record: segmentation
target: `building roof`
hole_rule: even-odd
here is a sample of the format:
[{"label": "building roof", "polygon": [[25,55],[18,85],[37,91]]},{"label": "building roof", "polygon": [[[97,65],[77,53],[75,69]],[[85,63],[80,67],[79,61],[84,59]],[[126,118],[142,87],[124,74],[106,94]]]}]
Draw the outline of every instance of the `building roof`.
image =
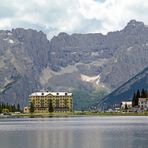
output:
[{"label": "building roof", "polygon": [[51,92],[45,91],[47,92],[35,92],[29,95],[29,97],[36,96],[48,96],[49,94],[53,96],[72,96],[72,93],[66,92]]},{"label": "building roof", "polygon": [[142,101],[148,101],[148,98],[140,98],[137,100]]},{"label": "building roof", "polygon": [[132,103],[132,101],[122,101],[122,105],[126,105],[124,104],[131,105]]}]

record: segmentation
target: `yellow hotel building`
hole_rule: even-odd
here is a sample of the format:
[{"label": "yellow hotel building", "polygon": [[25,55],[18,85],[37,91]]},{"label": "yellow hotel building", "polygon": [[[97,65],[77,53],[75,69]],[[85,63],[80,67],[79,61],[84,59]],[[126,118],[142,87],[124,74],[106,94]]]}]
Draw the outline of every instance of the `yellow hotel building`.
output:
[{"label": "yellow hotel building", "polygon": [[49,110],[49,104],[52,104],[53,112],[72,112],[73,110],[73,104],[72,93],[64,92],[50,92],[46,91],[48,92],[35,92],[30,95],[29,96],[29,102],[32,102],[34,106],[34,112],[48,112]]}]

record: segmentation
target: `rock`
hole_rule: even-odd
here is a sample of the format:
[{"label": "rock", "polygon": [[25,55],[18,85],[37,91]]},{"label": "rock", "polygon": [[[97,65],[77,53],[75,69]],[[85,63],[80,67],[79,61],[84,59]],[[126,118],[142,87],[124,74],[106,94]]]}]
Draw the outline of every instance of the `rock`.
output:
[{"label": "rock", "polygon": [[[138,22],[132,19],[123,30],[108,33],[106,36],[99,33],[91,34],[74,34],[70,35],[66,33],[61,33],[57,36],[55,36],[49,41],[43,32],[30,29],[17,28],[12,30],[0,31],[0,77],[1,93],[0,97],[1,101],[13,103],[20,103],[22,106],[27,105],[29,94],[34,91],[46,90],[48,89],[54,91],[67,91],[82,90],[83,92],[89,92],[90,98],[97,97],[97,93],[101,90],[108,92],[113,91],[146,67],[148,66],[148,27],[142,22]],[[86,101],[91,104],[90,100]],[[95,96],[91,96],[93,93]],[[96,78],[95,80],[91,78]],[[75,95],[81,97],[80,95]]]}]

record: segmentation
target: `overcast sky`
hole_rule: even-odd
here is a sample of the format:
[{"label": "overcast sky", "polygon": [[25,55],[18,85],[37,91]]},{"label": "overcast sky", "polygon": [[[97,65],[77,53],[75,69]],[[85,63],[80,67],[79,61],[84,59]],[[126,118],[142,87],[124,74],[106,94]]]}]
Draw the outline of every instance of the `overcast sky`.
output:
[{"label": "overcast sky", "polygon": [[139,21],[143,21],[146,24],[148,24],[148,0],[3,0],[5,1],[0,0],[0,29],[8,29],[15,28],[19,27],[37,29],[35,30],[41,30],[47,34],[49,38],[56,35],[60,32],[66,32],[70,34],[75,33],[88,33],[93,32],[91,33],[97,32],[106,33],[110,31],[119,30],[123,28],[127,23],[130,19],[135,19]]}]

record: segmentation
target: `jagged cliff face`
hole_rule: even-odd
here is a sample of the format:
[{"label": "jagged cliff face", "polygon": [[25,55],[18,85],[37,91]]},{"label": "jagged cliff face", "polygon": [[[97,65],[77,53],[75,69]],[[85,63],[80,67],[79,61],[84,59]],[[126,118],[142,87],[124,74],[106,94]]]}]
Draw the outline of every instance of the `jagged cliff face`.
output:
[{"label": "jagged cliff face", "polygon": [[129,22],[127,26],[121,31],[119,33],[120,35],[118,39],[121,40],[122,40],[122,44],[114,54],[105,67],[102,72],[102,77],[101,81],[102,81],[108,85],[109,83],[109,87],[113,88],[117,88],[125,82],[130,78],[131,78],[139,72],[143,70],[144,68],[148,66],[148,27],[146,26],[141,22],[137,22],[133,20],[134,21]]},{"label": "jagged cliff face", "polygon": [[1,95],[0,97],[1,101],[7,101],[12,103],[16,103],[19,102],[23,104],[27,103],[28,99],[28,94],[36,90],[41,89],[40,82],[39,84],[38,79],[43,68],[47,66],[49,46],[49,42],[46,37],[42,32],[38,32],[33,30],[15,29],[16,30],[8,31],[1,31],[0,34],[0,77]]},{"label": "jagged cliff face", "polygon": [[50,58],[52,66],[51,68],[54,70],[60,71],[61,67],[63,68],[69,65],[74,65],[78,69],[79,73],[89,76],[95,76],[100,75],[100,81],[106,84],[109,88],[114,89],[116,88],[147,66],[148,46],[148,27],[144,26],[143,22],[137,22],[133,20],[128,23],[128,24],[123,30],[115,32],[108,33],[108,35],[104,36],[100,34],[88,34],[84,35],[78,34],[69,35],[65,33],[62,33],[58,36],[53,38],[50,43],[51,45],[51,53],[50,53],[52,57]]},{"label": "jagged cliff face", "polygon": [[135,75],[147,66],[148,66],[148,28],[143,23],[132,20],[128,24],[123,30],[109,33],[107,35],[97,34],[77,34],[69,35],[65,33],[60,33],[58,36],[54,37],[49,41],[44,33],[29,29],[27,30],[20,28],[9,31],[0,31],[0,80],[1,92],[0,99],[14,103],[20,102],[21,104],[26,105],[29,93],[37,90],[64,91],[74,91],[78,94],[78,91],[87,92],[89,98],[76,94],[78,103],[80,97],[84,105],[85,99],[89,104],[99,97],[100,97],[97,92],[103,91],[108,92],[117,88],[122,84]]}]

